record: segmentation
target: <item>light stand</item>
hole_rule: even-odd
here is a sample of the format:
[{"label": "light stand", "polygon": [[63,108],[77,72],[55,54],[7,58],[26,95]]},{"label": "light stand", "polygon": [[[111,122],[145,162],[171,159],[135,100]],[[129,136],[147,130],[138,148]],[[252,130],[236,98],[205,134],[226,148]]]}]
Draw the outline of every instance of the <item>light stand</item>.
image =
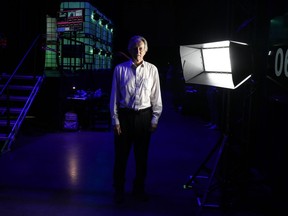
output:
[{"label": "light stand", "polygon": [[[208,196],[220,186],[224,186],[225,188],[226,180],[222,178],[222,182],[213,182],[216,177],[216,173],[221,159],[226,158],[223,157],[225,148],[229,145],[230,131],[230,90],[224,91],[223,104],[223,109],[225,109],[224,123],[223,127],[223,131],[220,137],[207,156],[195,172],[183,186],[184,189],[193,189],[193,186],[198,183],[202,180],[205,184],[203,186],[201,195],[197,194],[197,202],[199,206],[206,207],[220,207],[220,203],[214,203],[208,202]],[[200,175],[203,171],[206,172],[206,176]],[[226,169],[222,169],[224,176]],[[212,165],[208,163],[212,161]],[[207,165],[211,165],[210,167]]]},{"label": "light stand", "polygon": [[[223,107],[223,113],[225,113],[223,124],[223,130],[222,135],[204,160],[195,172],[184,185],[184,189],[192,189],[195,184],[201,181],[206,181],[202,190],[202,194],[197,195],[197,201],[199,206],[204,207],[219,207],[221,204],[207,202],[209,194],[217,188],[217,184],[214,184],[213,180],[215,180],[217,170],[221,158],[223,161],[223,153],[228,143],[230,135],[230,91],[238,87],[247,80],[249,79],[252,73],[252,68],[253,62],[250,47],[246,44],[233,41],[222,41],[203,44],[180,46],[180,50],[181,60],[185,82],[188,84],[199,84],[224,88]],[[224,187],[226,183],[225,175],[226,169],[222,169],[223,173],[222,180]],[[209,175],[202,176],[199,174],[204,170]],[[211,168],[208,168],[208,162],[212,162]],[[214,156],[214,162],[212,160]]]}]

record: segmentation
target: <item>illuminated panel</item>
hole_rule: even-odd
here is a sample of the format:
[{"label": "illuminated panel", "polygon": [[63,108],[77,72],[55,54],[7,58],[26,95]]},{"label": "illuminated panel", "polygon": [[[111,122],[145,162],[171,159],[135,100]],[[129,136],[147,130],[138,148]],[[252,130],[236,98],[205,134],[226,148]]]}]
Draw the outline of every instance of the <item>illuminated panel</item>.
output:
[{"label": "illuminated panel", "polygon": [[225,88],[234,89],[250,78],[253,71],[253,63],[252,52],[247,44],[239,42],[226,40],[228,41],[223,41],[192,45],[186,45],[180,46],[180,52],[183,74],[186,83],[206,85]]},{"label": "illuminated panel", "polygon": [[227,47],[225,48],[205,49],[203,49],[204,65],[206,71],[225,72],[231,72],[231,65],[229,52],[229,48]]},{"label": "illuminated panel", "polygon": [[57,30],[58,32],[75,31],[79,31],[83,30],[83,24],[84,18],[83,9],[75,9],[73,10],[64,10],[60,12],[59,12],[57,24]]}]

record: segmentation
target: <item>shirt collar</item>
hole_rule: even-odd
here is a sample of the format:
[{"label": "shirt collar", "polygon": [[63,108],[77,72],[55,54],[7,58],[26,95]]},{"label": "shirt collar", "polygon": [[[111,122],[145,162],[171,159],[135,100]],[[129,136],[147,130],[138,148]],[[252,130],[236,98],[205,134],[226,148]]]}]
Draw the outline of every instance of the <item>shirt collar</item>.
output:
[{"label": "shirt collar", "polygon": [[[137,67],[133,62],[131,58],[130,61],[130,66],[133,67],[137,68]],[[143,67],[145,65],[145,61],[143,59],[143,61],[139,66]]]}]

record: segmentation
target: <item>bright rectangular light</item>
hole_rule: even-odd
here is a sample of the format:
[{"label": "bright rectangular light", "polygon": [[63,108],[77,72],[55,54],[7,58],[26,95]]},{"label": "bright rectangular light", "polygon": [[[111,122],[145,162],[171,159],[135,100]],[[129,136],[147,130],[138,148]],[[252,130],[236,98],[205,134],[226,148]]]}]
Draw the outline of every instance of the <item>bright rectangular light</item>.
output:
[{"label": "bright rectangular light", "polygon": [[228,47],[224,48],[207,49],[203,49],[204,67],[206,71],[223,72],[231,72],[231,65],[229,52],[229,48]]},{"label": "bright rectangular light", "polygon": [[253,64],[252,53],[249,46],[247,44],[240,42],[225,40],[227,41],[223,41],[192,45],[186,45],[180,46],[180,54],[184,78],[186,83],[207,85],[226,88],[233,89],[237,88],[239,86],[251,76],[253,69]]}]

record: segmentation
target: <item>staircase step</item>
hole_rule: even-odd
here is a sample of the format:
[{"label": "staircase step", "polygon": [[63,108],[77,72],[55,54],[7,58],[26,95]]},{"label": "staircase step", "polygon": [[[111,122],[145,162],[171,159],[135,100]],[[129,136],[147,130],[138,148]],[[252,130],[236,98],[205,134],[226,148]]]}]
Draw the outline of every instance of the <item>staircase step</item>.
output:
[{"label": "staircase step", "polygon": [[[22,101],[20,102],[25,101],[29,98],[26,96],[9,96],[10,101]],[[0,100],[7,100],[7,96],[6,95],[2,95],[1,97],[0,95]]]},{"label": "staircase step", "polygon": [[0,133],[0,141],[4,141],[4,140],[8,139],[8,135],[6,134]]},{"label": "staircase step", "polygon": [[[33,87],[39,78],[37,75],[37,77],[29,75],[15,75],[10,81],[8,85],[8,88],[11,90],[32,90],[33,88]],[[7,75],[0,75],[0,89],[2,89],[5,85],[8,80],[9,80],[9,76]]]},{"label": "staircase step", "polygon": [[[0,120],[0,126],[3,127],[7,125],[7,120]],[[12,125],[13,126],[16,122],[16,120],[10,120],[10,125]]]},{"label": "staircase step", "polygon": [[[9,85],[9,89],[12,90],[32,90],[34,86],[28,85]],[[0,84],[0,89],[4,87],[5,86]]]},{"label": "staircase step", "polygon": [[[37,78],[37,76],[29,75],[14,75],[13,78],[14,79],[28,80],[32,80]],[[0,77],[8,80],[9,79],[11,75],[6,73],[2,73]]]},{"label": "staircase step", "polygon": [[[18,108],[12,107],[14,108],[10,108],[9,110],[11,114],[19,114],[22,110],[22,108]],[[7,107],[0,107],[0,114],[4,114],[8,111]]]},{"label": "staircase step", "polygon": [[[2,95],[0,97],[0,105],[1,103],[0,112],[0,146],[3,140],[7,145],[2,151],[9,149],[11,144],[13,143],[14,137],[17,134],[21,124],[23,123],[24,119],[29,118],[26,116],[27,112],[37,93],[41,84],[42,84],[44,77],[42,76],[24,75],[22,74],[13,76]],[[4,88],[6,83],[10,78],[11,74],[6,74],[2,73],[0,76],[0,90]],[[6,90],[9,89],[9,97],[7,100]],[[9,110],[10,112],[8,117],[7,108],[8,104],[10,108]],[[21,114],[23,110],[23,115]],[[8,122],[10,124],[7,126]]]}]

